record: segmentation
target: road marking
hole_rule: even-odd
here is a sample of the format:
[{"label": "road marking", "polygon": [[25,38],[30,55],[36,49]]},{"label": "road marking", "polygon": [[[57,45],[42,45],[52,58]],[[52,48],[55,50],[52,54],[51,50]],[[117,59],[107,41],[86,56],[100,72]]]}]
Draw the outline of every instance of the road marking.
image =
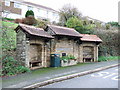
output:
[{"label": "road marking", "polygon": [[120,80],[119,78],[120,76],[116,76],[110,79],[114,80]]},{"label": "road marking", "polygon": [[107,74],[109,74],[109,72],[101,72],[97,73],[98,75],[93,74],[90,76],[95,77],[101,77]]},{"label": "road marking", "polygon": [[[93,77],[100,77],[106,79],[107,78],[111,78],[112,80],[120,80],[119,78],[120,78],[120,75],[119,77],[117,72],[116,73],[104,72],[100,72],[90,75]],[[113,69],[116,71],[120,69],[120,68],[116,68],[118,69]]]},{"label": "road marking", "polygon": [[116,71],[120,70],[120,68],[118,68],[116,69],[114,70]]},{"label": "road marking", "polygon": [[118,73],[113,73],[109,75],[102,78],[107,78],[117,74]]}]

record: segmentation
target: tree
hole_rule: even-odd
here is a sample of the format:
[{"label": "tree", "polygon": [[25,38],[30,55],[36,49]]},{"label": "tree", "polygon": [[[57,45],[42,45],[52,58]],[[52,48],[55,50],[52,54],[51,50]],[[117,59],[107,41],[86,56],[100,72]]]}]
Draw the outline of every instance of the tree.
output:
[{"label": "tree", "polygon": [[80,33],[85,34],[90,34],[94,31],[90,29],[94,28],[93,27],[93,25],[92,24],[84,25],[82,24],[85,22],[80,19],[76,17],[72,17],[68,19],[66,23],[66,26],[70,28],[73,28]]},{"label": "tree", "polygon": [[34,18],[34,12],[32,10],[28,10],[25,15],[25,17],[33,16]]},{"label": "tree", "polygon": [[106,24],[106,28],[107,30],[110,29],[110,24]]},{"label": "tree", "polygon": [[114,21],[106,23],[112,25],[110,26],[120,27],[120,24],[119,26],[118,22],[115,22]]},{"label": "tree", "polygon": [[78,26],[84,27],[83,26],[83,22],[79,19],[76,17],[72,17],[68,19],[66,23],[66,26],[70,28],[74,28]]},{"label": "tree", "polygon": [[78,9],[73,6],[72,6],[69,4],[66,5],[61,8],[63,9],[60,9],[60,14],[59,12],[60,18],[60,22],[62,26],[66,26],[66,23],[69,18],[76,16],[78,18],[80,18],[82,14],[78,11]]},{"label": "tree", "polygon": [[34,16],[34,12],[32,10],[28,10],[25,15],[25,17],[26,18],[22,19],[22,23],[30,25],[36,25],[37,23],[37,22]]}]

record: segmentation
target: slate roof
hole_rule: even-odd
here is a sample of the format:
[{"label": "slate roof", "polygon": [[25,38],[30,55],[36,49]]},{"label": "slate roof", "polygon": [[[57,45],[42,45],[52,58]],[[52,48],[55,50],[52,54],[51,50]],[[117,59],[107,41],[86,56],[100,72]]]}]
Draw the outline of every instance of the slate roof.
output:
[{"label": "slate roof", "polygon": [[79,39],[82,41],[86,41],[97,42],[102,42],[102,40],[96,35],[83,34],[79,34],[83,37]]},{"label": "slate roof", "polygon": [[70,36],[77,37],[81,37],[80,33],[75,30],[76,29],[64,27],[60,26],[52,25],[48,25],[49,28],[53,30],[52,31],[55,33],[52,35],[57,35]]},{"label": "slate roof", "polygon": [[17,28],[14,30],[18,31],[19,27],[20,28],[24,31],[32,35],[43,37],[49,38],[53,38],[51,35],[46,32],[41,28],[36,28],[36,27],[23,24],[19,24]]}]

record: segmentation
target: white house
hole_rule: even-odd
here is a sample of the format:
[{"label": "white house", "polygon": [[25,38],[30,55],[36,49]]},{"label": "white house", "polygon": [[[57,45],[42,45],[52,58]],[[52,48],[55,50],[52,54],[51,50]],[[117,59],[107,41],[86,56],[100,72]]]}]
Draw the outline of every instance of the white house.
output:
[{"label": "white house", "polygon": [[55,10],[51,8],[37,4],[29,2],[28,2],[21,0],[3,0],[2,7],[2,16],[5,17],[16,19],[17,18],[24,18],[25,16],[26,11],[29,10],[33,10],[35,15],[35,18],[39,18],[51,20],[49,21],[54,22],[58,22],[59,20],[59,16],[58,11]]}]

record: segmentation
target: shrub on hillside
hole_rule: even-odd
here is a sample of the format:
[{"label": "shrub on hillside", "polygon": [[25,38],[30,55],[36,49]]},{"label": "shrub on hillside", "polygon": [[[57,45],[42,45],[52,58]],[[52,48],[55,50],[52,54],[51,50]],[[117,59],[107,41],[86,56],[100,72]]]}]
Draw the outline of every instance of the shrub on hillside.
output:
[{"label": "shrub on hillside", "polygon": [[118,30],[113,30],[115,31],[111,30],[95,30],[94,33],[95,34],[102,39],[103,42],[100,44],[99,49],[99,56],[119,56],[120,54],[118,46],[119,47],[120,47],[119,43],[118,39],[119,41],[118,35],[119,37]]},{"label": "shrub on hillside", "polygon": [[20,19],[18,18],[13,21],[16,23],[23,23],[23,19]]},{"label": "shrub on hillside", "polygon": [[29,16],[23,19],[23,23],[29,25],[36,25],[37,24],[37,20],[32,16]]},{"label": "shrub on hillside", "polygon": [[22,66],[22,64],[18,61],[13,58],[14,57],[9,56],[5,56],[2,61],[2,76],[8,76],[17,74],[26,72],[30,72],[30,69],[26,67]]},{"label": "shrub on hillside", "polygon": [[47,20],[43,19],[45,20],[39,19],[38,18],[36,27],[45,29],[47,26],[47,24],[50,24],[49,20]]}]

